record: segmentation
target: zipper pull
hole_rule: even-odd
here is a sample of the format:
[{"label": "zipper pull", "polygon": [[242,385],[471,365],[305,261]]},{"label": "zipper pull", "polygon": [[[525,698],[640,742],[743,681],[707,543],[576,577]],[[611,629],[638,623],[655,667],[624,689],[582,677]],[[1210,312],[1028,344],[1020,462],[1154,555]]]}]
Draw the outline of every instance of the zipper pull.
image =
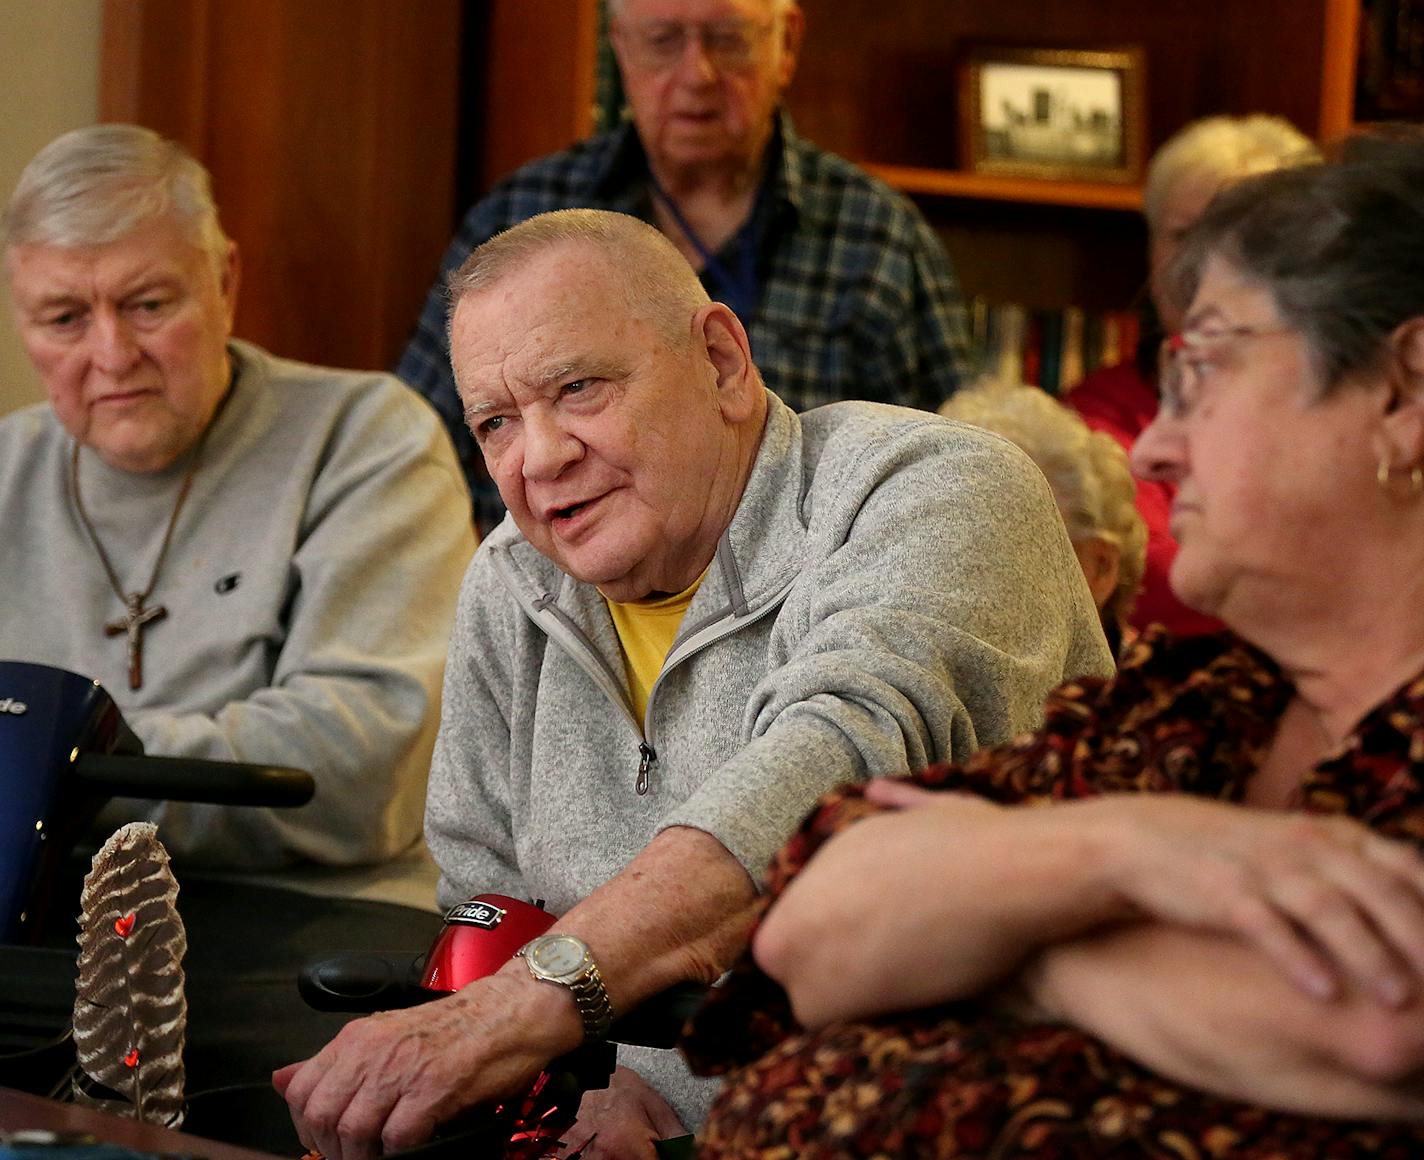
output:
[{"label": "zipper pull", "polygon": [[648,792],[650,768],[658,761],[655,751],[644,742],[639,744],[640,761],[635,788],[638,795],[644,795]]}]

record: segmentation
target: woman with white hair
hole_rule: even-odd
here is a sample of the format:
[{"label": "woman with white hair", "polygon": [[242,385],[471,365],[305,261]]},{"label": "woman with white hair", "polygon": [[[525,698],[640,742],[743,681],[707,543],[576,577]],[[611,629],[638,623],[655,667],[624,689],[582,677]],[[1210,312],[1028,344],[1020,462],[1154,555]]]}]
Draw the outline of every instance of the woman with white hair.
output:
[{"label": "woman with white hair", "polygon": [[[1148,227],[1150,312],[1136,356],[1087,376],[1066,398],[1092,428],[1111,434],[1128,452],[1157,413],[1156,355],[1161,338],[1180,329],[1181,317],[1166,293],[1166,277],[1186,233],[1218,192],[1248,176],[1320,159],[1315,145],[1284,118],[1257,114],[1243,117],[1215,116],[1190,123],[1159,148],[1149,163],[1144,190],[1144,213]],[[1168,527],[1175,487],[1167,481],[1140,481],[1136,501],[1148,528],[1147,560],[1141,593],[1131,623],[1140,628],[1159,621],[1180,636],[1218,630],[1219,622],[1186,607],[1172,593],[1166,579],[1178,547]]]},{"label": "woman with white hair", "polygon": [[1080,417],[1036,387],[984,382],[973,389],[959,392],[940,406],[940,414],[1000,434],[1024,450],[1048,479],[1114,654],[1118,654],[1145,568],[1147,532],[1145,522],[1134,505],[1134,483],[1125,451],[1107,434],[1091,430]]}]

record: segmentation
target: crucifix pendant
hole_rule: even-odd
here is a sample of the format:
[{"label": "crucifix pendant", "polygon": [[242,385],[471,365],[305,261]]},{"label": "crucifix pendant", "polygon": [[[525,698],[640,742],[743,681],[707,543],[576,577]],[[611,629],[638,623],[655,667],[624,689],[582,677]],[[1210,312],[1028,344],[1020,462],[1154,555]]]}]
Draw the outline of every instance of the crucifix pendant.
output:
[{"label": "crucifix pendant", "polygon": [[104,626],[106,637],[126,633],[128,638],[129,684],[130,690],[138,690],[142,684],[142,633],[145,627],[166,617],[167,613],[166,607],[159,605],[148,608],[144,607],[145,594],[129,593],[126,599],[126,612],[123,617]]}]

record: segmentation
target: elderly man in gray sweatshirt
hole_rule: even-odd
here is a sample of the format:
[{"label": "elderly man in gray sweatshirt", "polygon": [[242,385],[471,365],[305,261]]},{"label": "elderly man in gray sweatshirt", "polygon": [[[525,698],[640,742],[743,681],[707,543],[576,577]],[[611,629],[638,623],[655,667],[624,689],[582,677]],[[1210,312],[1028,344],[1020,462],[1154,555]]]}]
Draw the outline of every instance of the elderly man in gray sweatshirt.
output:
[{"label": "elderly man in gray sweatshirt", "polygon": [[[449,659],[425,825],[447,905],[484,891],[547,899],[561,920],[502,969],[440,1003],[351,1023],[320,1055],[277,1073],[303,1140],[336,1160],[414,1144],[462,1107],[509,1095],[616,1015],[681,979],[713,981],[742,946],[761,871],[820,793],[839,783],[963,757],[1037,723],[1046,693],[1065,679],[1113,670],[1096,614],[1046,482],[1005,440],[927,414],[866,403],[838,403],[798,416],[762,386],[742,324],[726,305],[711,302],[683,258],[660,232],[632,217],[589,209],[540,215],[484,244],[453,276],[452,359],[466,415],[510,515],[477,552],[463,587]],[[582,1138],[597,1129],[596,1155],[652,1157],[652,1141],[697,1125],[709,1096],[670,1053],[625,1054],[611,1089],[586,1100]]]},{"label": "elderly man in gray sweatshirt", "polygon": [[317,796],[306,808],[281,811],[205,803],[116,800],[101,815],[98,837],[124,822],[148,818],[180,865],[270,875],[286,886],[428,904],[433,868],[421,842],[425,781],[432,753],[445,649],[461,577],[474,549],[466,494],[447,436],[432,411],[391,375],[325,369],[284,359],[232,336],[240,276],[239,248],[222,230],[207,170],[178,144],[138,125],[106,124],[78,128],[49,143],[28,163],[4,209],[3,259],[17,330],[48,400],[0,419],[0,587],[8,601],[0,623],[0,657],[70,669],[103,683],[150,754],[291,765],[313,773]]}]

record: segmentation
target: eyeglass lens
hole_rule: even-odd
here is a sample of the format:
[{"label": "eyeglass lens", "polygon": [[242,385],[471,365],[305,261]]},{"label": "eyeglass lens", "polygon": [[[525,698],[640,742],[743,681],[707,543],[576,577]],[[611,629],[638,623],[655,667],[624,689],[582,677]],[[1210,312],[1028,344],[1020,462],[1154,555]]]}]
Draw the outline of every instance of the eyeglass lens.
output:
[{"label": "eyeglass lens", "polygon": [[683,59],[689,42],[700,43],[702,50],[717,66],[728,69],[743,68],[751,62],[769,26],[759,26],[751,22],[738,21],[709,24],[660,22],[634,27],[630,39],[639,62],[656,67],[668,67]]}]

